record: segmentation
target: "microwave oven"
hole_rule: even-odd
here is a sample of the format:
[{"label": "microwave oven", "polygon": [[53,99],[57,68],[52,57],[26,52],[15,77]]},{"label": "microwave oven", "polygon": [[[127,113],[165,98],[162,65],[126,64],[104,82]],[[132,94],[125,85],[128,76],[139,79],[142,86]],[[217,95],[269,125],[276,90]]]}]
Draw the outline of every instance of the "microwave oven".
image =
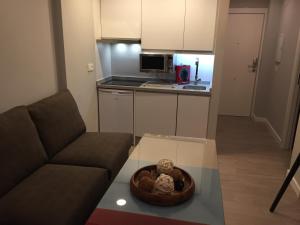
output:
[{"label": "microwave oven", "polygon": [[141,54],[140,55],[140,72],[155,72],[166,73],[173,72],[173,55],[171,54],[147,54],[143,53]]}]

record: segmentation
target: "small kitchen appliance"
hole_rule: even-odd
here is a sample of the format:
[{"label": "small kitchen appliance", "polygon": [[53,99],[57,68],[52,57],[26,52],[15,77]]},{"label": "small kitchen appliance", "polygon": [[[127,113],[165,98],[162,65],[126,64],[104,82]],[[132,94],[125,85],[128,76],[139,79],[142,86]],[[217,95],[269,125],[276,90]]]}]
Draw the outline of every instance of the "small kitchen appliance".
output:
[{"label": "small kitchen appliance", "polygon": [[144,53],[140,54],[140,71],[143,72],[152,72],[165,73],[169,73],[173,72],[173,55],[171,54],[157,54],[153,53],[147,54],[149,53]]},{"label": "small kitchen appliance", "polygon": [[190,82],[190,65],[179,65],[181,66],[177,66],[175,67],[176,75],[176,83],[179,84],[186,84]]}]

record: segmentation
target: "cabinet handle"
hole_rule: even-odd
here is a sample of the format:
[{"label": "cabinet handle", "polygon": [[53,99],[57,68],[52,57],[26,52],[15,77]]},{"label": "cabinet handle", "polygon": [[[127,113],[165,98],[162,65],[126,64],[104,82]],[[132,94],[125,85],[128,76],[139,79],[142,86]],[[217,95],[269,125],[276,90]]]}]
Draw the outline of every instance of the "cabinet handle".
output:
[{"label": "cabinet handle", "polygon": [[133,92],[131,91],[117,90],[103,89],[99,89],[99,92],[112,94],[123,95],[133,94]]}]

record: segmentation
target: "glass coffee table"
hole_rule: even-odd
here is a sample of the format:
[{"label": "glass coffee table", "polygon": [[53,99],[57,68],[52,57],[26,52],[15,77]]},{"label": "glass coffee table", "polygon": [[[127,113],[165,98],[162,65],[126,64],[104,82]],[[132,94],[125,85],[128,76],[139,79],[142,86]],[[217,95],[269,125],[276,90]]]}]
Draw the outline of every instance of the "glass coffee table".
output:
[{"label": "glass coffee table", "polygon": [[[142,138],[140,142],[135,148],[127,161],[103,197],[85,225],[194,225],[224,225],[224,216],[220,181],[217,160],[215,142],[211,140],[191,138],[174,137],[151,135],[147,134]],[[193,197],[189,200],[177,206],[165,207],[156,206],[148,204],[138,199],[131,194],[129,185],[131,177],[139,168],[149,165],[155,164],[161,159],[171,159],[177,167],[181,168],[188,172],[193,178],[195,182],[195,192]]]}]

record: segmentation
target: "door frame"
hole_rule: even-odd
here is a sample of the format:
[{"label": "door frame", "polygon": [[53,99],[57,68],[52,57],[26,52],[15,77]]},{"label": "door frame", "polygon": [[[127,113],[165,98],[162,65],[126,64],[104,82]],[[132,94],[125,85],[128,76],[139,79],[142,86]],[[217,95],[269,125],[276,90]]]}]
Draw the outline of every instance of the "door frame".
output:
[{"label": "door frame", "polygon": [[256,98],[257,90],[258,78],[260,73],[261,67],[262,52],[265,39],[265,34],[268,16],[268,8],[232,8],[230,9],[229,10],[229,14],[260,14],[264,15],[264,19],[263,23],[262,32],[259,50],[258,59],[258,64],[256,73],[255,77],[255,81],[254,86],[252,92],[253,93],[252,96],[250,114],[250,118],[253,118],[255,114],[254,111]]},{"label": "door frame", "polygon": [[299,28],[295,56],[293,64],[292,77],[291,77],[289,93],[287,103],[287,109],[285,115],[284,121],[283,136],[281,144],[281,147],[285,149],[291,149],[293,146],[293,133],[297,126],[298,122],[298,113],[299,113],[298,109],[300,106],[300,88],[298,83],[300,80],[300,30]]}]

